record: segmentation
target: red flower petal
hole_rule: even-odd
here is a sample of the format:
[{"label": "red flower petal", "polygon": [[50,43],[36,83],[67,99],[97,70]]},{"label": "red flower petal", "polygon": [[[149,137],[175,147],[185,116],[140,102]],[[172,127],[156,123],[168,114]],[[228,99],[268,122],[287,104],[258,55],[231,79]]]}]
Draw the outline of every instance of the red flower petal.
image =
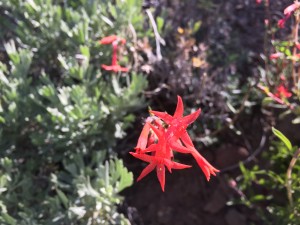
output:
[{"label": "red flower petal", "polygon": [[154,157],[156,156],[152,156],[145,154],[138,154],[133,152],[129,152],[130,154],[137,158],[150,163],[154,161]]},{"label": "red flower petal", "polygon": [[137,150],[144,150],[146,147],[148,142],[148,138],[150,130],[150,126],[149,123],[146,123],[143,128],[138,140],[137,146],[134,148]]},{"label": "red flower petal", "polygon": [[177,96],[177,101],[178,99],[177,104],[177,105],[174,115],[174,117],[179,118],[180,118],[184,115],[183,114],[184,109],[182,99],[180,96]]},{"label": "red flower petal", "polygon": [[283,53],[277,52],[278,53],[274,53],[269,56],[269,58],[270,60],[279,58],[279,57],[283,56]]},{"label": "red flower petal", "polygon": [[137,181],[139,181],[151,172],[156,166],[156,164],[152,163],[151,163],[146,167],[145,167],[137,179]]},{"label": "red flower petal", "polygon": [[164,121],[165,123],[169,124],[173,119],[173,117],[167,113],[166,112],[162,112],[150,110],[149,112],[154,115],[158,117]]},{"label": "red flower petal", "polygon": [[183,146],[176,142],[174,142],[170,143],[171,150],[172,148],[174,151],[186,154],[190,154],[191,152],[191,150]]},{"label": "red flower petal", "polygon": [[200,168],[201,168],[205,175],[208,182],[210,180],[210,176],[211,174],[215,176],[216,174],[214,173],[219,172],[219,170],[213,167],[199,152],[195,149],[192,153],[192,154]]},{"label": "red flower petal", "polygon": [[124,67],[122,67],[119,65],[103,65],[105,64],[101,65],[101,66],[104,70],[116,72],[120,72],[120,71],[124,72],[128,72],[129,69]]},{"label": "red flower petal", "polygon": [[157,176],[161,186],[163,192],[164,192],[165,184],[165,166],[163,164],[159,164],[159,166],[158,164],[156,169],[157,173]]},{"label": "red flower petal", "polygon": [[277,92],[275,94],[276,97],[283,98],[288,98],[292,96],[292,93],[288,91],[288,89],[282,84],[277,87]]},{"label": "red flower petal", "polygon": [[99,41],[100,44],[110,44],[119,38],[115,35],[112,35],[110,36],[105,37],[100,40]]},{"label": "red flower petal", "polygon": [[191,168],[192,166],[191,165],[187,165],[175,162],[172,162],[172,169],[182,169]]},{"label": "red flower petal", "polygon": [[284,13],[284,15],[289,15],[299,8],[300,4],[300,3],[296,3],[295,1],[295,3],[285,8]]},{"label": "red flower petal", "polygon": [[180,137],[180,138],[186,146],[187,145],[194,147],[194,145],[190,137],[187,132],[186,130],[184,133],[183,131],[183,133]]}]

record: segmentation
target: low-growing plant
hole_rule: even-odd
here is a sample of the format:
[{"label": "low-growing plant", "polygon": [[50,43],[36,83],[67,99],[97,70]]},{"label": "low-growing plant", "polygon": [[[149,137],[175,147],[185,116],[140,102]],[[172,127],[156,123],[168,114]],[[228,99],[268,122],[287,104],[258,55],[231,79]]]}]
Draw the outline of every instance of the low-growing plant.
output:
[{"label": "low-growing plant", "polygon": [[[148,84],[145,77],[133,71],[127,73],[102,71],[100,65],[111,61],[112,50],[100,44],[99,40],[105,36],[116,34],[125,38],[130,35],[128,25],[140,29],[141,15],[138,1],[117,1],[113,4],[109,1],[64,1],[40,0],[30,1],[19,0],[15,1],[1,1],[0,6],[0,21],[1,58],[0,67],[0,202],[0,223],[13,225],[42,224],[130,224],[123,214],[118,212],[117,206],[122,203],[122,198],[119,194],[123,189],[130,186],[133,178],[114,151],[118,139],[126,137],[125,129],[129,128],[136,117],[132,112],[144,106],[144,99],[141,94]],[[120,61],[130,67],[130,56],[126,50],[131,43],[118,51]]]},{"label": "low-growing plant", "polygon": [[257,165],[248,169],[242,164],[240,164],[242,175],[237,178],[239,182],[239,187],[243,193],[242,202],[248,206],[255,208],[263,220],[265,224],[298,224],[300,214],[299,213],[300,208],[299,199],[300,195],[299,180],[300,166],[297,160],[300,154],[300,150],[298,146],[293,146],[287,137],[278,130],[272,127],[273,132],[281,141],[273,141],[269,152],[264,153],[264,160],[268,161],[265,166],[259,166]]}]

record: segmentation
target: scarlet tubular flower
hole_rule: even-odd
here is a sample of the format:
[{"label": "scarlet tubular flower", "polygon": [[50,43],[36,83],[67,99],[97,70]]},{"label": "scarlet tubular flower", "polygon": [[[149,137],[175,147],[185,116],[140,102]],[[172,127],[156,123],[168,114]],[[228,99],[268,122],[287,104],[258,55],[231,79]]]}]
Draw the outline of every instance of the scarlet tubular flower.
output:
[{"label": "scarlet tubular flower", "polygon": [[286,8],[285,7],[284,14],[285,15],[290,15],[296,10],[300,7],[300,3],[299,2],[295,2],[295,3],[291,5]]},{"label": "scarlet tubular flower", "polygon": [[292,96],[292,93],[288,91],[288,89],[282,84],[278,86],[276,90],[275,96],[281,98],[288,98]]},{"label": "scarlet tubular flower", "polygon": [[118,63],[117,57],[118,51],[118,44],[119,42],[123,44],[127,43],[126,42],[126,40],[115,35],[111,35],[113,36],[108,36],[103,38],[98,42],[101,44],[111,44],[113,49],[112,57],[112,61],[111,65],[106,65],[102,64],[101,66],[104,70],[116,72],[120,72],[120,71],[124,72],[128,72],[129,70],[129,69],[125,67],[121,67]]},{"label": "scarlet tubular flower", "polygon": [[271,60],[279,58],[284,55],[282,54],[284,53],[276,52],[278,53],[274,53],[269,56],[270,61]]},{"label": "scarlet tubular flower", "polygon": [[279,103],[280,104],[285,105],[284,101],[278,97],[274,95],[274,94],[269,91],[269,88],[264,86],[260,84],[258,84],[257,87],[264,92],[271,98],[275,101]]},{"label": "scarlet tubular flower", "polygon": [[113,35],[105,37],[100,40],[99,41],[100,44],[105,44],[103,45],[111,44],[116,41],[118,41],[122,43],[123,44],[127,43],[125,42],[127,41],[123,38],[121,38],[115,35]]},{"label": "scarlet tubular flower", "polygon": [[286,22],[289,18],[291,15],[289,15],[285,16],[282,20],[281,18],[278,22],[278,27],[282,29],[283,28],[284,28]]},{"label": "scarlet tubular flower", "polygon": [[[183,116],[184,109],[182,100],[180,96],[178,96],[178,103],[174,115],[172,116],[164,112],[154,111],[151,110],[150,113],[155,116],[148,117],[138,140],[137,146],[135,148],[136,152],[129,152],[133,156],[144,161],[149,162],[149,164],[142,172],[138,178],[138,182],[140,180],[156,168],[157,176],[163,191],[165,186],[165,167],[167,167],[168,171],[172,173],[172,169],[184,169],[192,166],[182,164],[172,161],[173,157],[173,151],[174,151],[186,154],[191,154],[195,159],[197,163],[205,175],[207,180],[209,180],[211,175],[215,175],[219,171],[210,164],[195,148],[186,130],[187,126],[195,121],[200,114],[201,110],[200,109],[189,115]],[[163,121],[166,125],[164,127]]]},{"label": "scarlet tubular flower", "polygon": [[120,65],[106,65],[102,64],[101,66],[104,70],[116,72],[120,72],[120,71],[124,72],[128,72],[129,70],[129,69],[125,67],[121,67]]},{"label": "scarlet tubular flower", "polygon": [[115,41],[119,38],[115,35],[113,35],[105,37],[100,40],[99,41],[100,44],[105,44],[103,45],[111,44],[113,44],[111,43]]},{"label": "scarlet tubular flower", "polygon": [[286,98],[288,98],[292,96],[292,93],[288,91],[284,85],[282,84],[277,87],[277,90],[275,94],[271,93],[268,88],[260,84],[258,84],[257,87],[263,91],[271,98],[276,102],[282,105],[288,106],[291,109],[295,108],[290,103],[286,101]]},{"label": "scarlet tubular flower", "polygon": [[279,20],[278,23],[278,27],[280,28],[284,28],[285,24],[285,23],[289,18],[295,10],[299,9],[300,5],[300,3],[298,2],[293,3],[295,4],[289,5],[289,6],[285,8],[284,13],[285,17],[284,18]]}]

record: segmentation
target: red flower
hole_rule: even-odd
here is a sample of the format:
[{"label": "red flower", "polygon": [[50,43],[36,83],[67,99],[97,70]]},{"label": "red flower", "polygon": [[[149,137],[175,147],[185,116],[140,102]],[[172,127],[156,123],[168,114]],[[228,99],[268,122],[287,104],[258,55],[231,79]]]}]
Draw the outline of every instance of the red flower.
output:
[{"label": "red flower", "polygon": [[284,18],[279,20],[278,23],[278,27],[280,28],[284,28],[285,24],[285,23],[289,18],[295,10],[299,9],[300,5],[300,3],[299,2],[295,2],[295,3],[285,8],[284,13],[285,17]]},{"label": "red flower", "polygon": [[125,67],[121,67],[120,65],[106,65],[102,64],[101,66],[104,70],[116,72],[121,72],[119,71],[124,72],[128,72],[129,70],[129,69]]},{"label": "red flower", "polygon": [[283,57],[283,53],[277,52],[278,53],[274,53],[269,56],[270,60],[276,59],[281,57],[282,55]]},{"label": "red flower", "polygon": [[276,90],[275,96],[281,98],[288,98],[292,96],[292,93],[288,91],[288,89],[282,84],[278,86]]},{"label": "red flower", "polygon": [[258,84],[257,87],[264,92],[271,98],[275,101],[279,103],[280,104],[285,105],[284,101],[278,97],[274,95],[274,94],[269,91],[269,88],[264,86],[260,84]]},{"label": "red flower", "polygon": [[116,40],[121,42],[123,44],[127,43],[125,42],[127,41],[123,38],[121,38],[115,35],[113,35],[105,37],[100,40],[99,41],[100,44],[111,44],[116,41]]},{"label": "red flower", "polygon": [[[173,157],[173,151],[192,155],[195,159],[209,181],[211,174],[215,175],[220,171],[215,168],[206,160],[202,156],[194,147],[193,143],[186,130],[187,126],[194,122],[200,114],[201,110],[200,109],[189,115],[183,116],[184,109],[181,97],[178,96],[178,103],[174,115],[172,116],[164,112],[152,111],[149,112],[157,117],[150,117],[147,119],[140,136],[136,147],[135,148],[136,152],[131,154],[135,157],[150,163],[142,172],[138,179],[138,182],[156,167],[157,175],[163,191],[164,191],[165,181],[165,165],[171,173],[171,169],[183,169],[191,167],[189,166],[172,161]],[[165,125],[160,121],[164,121]]]},{"label": "red flower", "polygon": [[284,13],[284,15],[290,15],[296,10],[300,7],[300,3],[299,2],[295,2],[295,3],[285,8]]},{"label": "red flower", "polygon": [[268,87],[263,86],[260,84],[258,84],[257,87],[263,91],[271,98],[278,103],[282,105],[285,105],[292,109],[293,109],[293,105],[292,105],[288,102],[283,100],[283,98],[288,98],[292,96],[292,93],[287,90],[283,84],[279,85],[277,88],[277,92],[274,94],[269,91]]},{"label": "red flower", "polygon": [[128,72],[129,69],[125,67],[121,67],[118,63],[117,57],[118,51],[118,44],[119,40],[122,44],[125,44],[126,40],[125,39],[121,39],[118,37],[114,35],[103,38],[99,41],[101,45],[102,44],[112,44],[113,51],[112,56],[112,61],[111,65],[106,65],[102,64],[101,66],[104,70],[116,72],[120,72],[120,71],[124,72]]},{"label": "red flower", "polygon": [[172,168],[173,169],[183,169],[192,167],[190,165],[186,165],[175,162],[172,161],[163,157],[146,155],[147,154],[139,154],[131,152],[130,153],[131,155],[142,160],[150,163],[141,173],[139,177],[138,176],[137,181],[139,181],[151,172],[156,166],[156,173],[162,189],[164,192],[165,184],[165,166],[167,167],[170,172]]}]

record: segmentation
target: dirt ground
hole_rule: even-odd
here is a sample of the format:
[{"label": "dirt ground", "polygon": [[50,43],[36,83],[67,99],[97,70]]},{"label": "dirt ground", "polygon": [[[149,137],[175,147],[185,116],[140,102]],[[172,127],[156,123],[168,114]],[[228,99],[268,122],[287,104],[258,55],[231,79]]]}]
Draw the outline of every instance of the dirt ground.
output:
[{"label": "dirt ground", "polygon": [[255,212],[241,205],[235,205],[233,206],[227,205],[233,197],[239,197],[239,193],[228,184],[228,176],[224,175],[212,178],[210,182],[206,181],[198,166],[194,164],[192,169],[175,171],[171,175],[167,173],[166,180],[166,192],[162,192],[154,172],[139,182],[134,184],[131,188],[124,193],[126,197],[126,203],[131,207],[127,208],[129,217],[133,225],[166,225],[170,224],[179,225],[188,225],[193,224],[202,225],[234,225],[261,224]]}]

